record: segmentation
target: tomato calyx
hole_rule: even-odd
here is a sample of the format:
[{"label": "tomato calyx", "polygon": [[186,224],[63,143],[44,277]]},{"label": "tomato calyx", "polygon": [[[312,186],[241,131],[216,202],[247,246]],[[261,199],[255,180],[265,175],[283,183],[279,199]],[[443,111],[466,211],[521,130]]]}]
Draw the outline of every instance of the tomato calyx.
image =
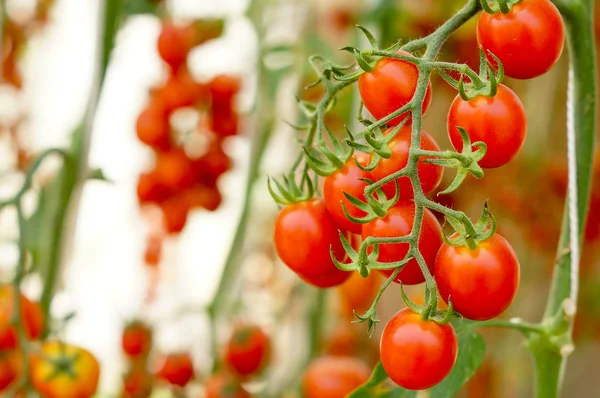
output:
[{"label": "tomato calyx", "polygon": [[[320,140],[317,144],[311,147],[303,146],[302,148],[306,162],[315,173],[321,176],[326,177],[343,168],[348,160],[352,157],[354,150],[350,147],[346,150],[338,138],[333,134],[329,128],[324,126],[333,147],[333,151],[328,148],[327,144],[324,140]],[[359,162],[355,160],[357,165],[362,168]],[[352,139],[351,132],[347,129],[348,133]]]},{"label": "tomato calyx", "polygon": [[495,14],[500,12],[503,14],[508,14],[511,10],[513,6],[521,2],[523,0],[495,0],[490,6],[489,0],[480,0],[481,6],[484,11],[489,14]]},{"label": "tomato calyx", "polygon": [[423,320],[426,321],[430,320],[442,325],[449,323],[453,318],[457,318],[459,315],[453,311],[452,301],[449,298],[448,302],[448,310],[437,310],[438,295],[435,283],[431,284],[428,283],[425,290],[425,296],[424,305],[419,305],[417,304],[409,298],[404,289],[404,285],[400,282],[401,294],[402,298],[408,308],[414,312],[420,315]]},{"label": "tomato calyx", "polygon": [[444,234],[442,236],[445,243],[451,246],[467,246],[470,250],[475,250],[479,244],[491,238],[496,233],[496,222],[494,217],[489,208],[488,202],[486,200],[482,214],[479,220],[473,225],[474,229],[475,230],[469,233],[462,222],[447,213],[445,218],[454,230],[456,232],[449,237]]},{"label": "tomato calyx", "polygon": [[448,194],[456,190],[461,185],[468,175],[472,175],[476,178],[481,179],[484,175],[483,169],[479,166],[478,162],[484,158],[487,150],[487,146],[484,142],[480,141],[472,143],[468,134],[465,129],[461,127],[457,127],[460,133],[463,143],[463,148],[460,154],[452,151],[445,151],[441,152],[417,150],[417,153],[421,156],[429,156],[429,158],[423,160],[423,162],[456,169],[457,171],[455,178],[449,186],[437,195],[443,195]]},{"label": "tomato calyx", "polygon": [[[340,49],[343,51],[347,51],[353,54],[360,69],[360,75],[364,72],[373,72],[377,61],[383,57],[373,53],[376,52],[382,52],[381,48],[379,43],[370,31],[361,25],[355,25],[365,36],[369,42],[371,48],[367,50],[360,50],[351,46],[347,46]],[[382,51],[384,52],[394,53],[399,50],[403,43],[399,40]]]},{"label": "tomato calyx", "polygon": [[46,381],[50,381],[56,378],[62,374],[65,374],[74,379],[77,375],[75,369],[75,364],[79,359],[81,355],[78,351],[71,356],[69,356],[64,352],[58,357],[41,357],[46,361],[53,365],[53,370],[47,377]]},{"label": "tomato calyx", "polygon": [[[315,184],[311,179],[307,172],[303,172],[300,184],[295,181],[296,176],[292,172],[282,177],[283,182],[279,182],[276,178],[269,177],[268,182],[268,190],[274,200],[283,205],[295,204],[311,200],[315,192]],[[273,186],[274,183],[275,189]]]}]

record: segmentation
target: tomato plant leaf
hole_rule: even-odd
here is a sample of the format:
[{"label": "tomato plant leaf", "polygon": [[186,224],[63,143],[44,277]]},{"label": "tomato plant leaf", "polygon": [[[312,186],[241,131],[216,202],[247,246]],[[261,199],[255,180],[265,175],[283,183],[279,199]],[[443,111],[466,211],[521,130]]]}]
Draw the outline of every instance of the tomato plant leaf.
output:
[{"label": "tomato plant leaf", "polygon": [[374,369],[370,379],[364,384],[349,395],[348,398],[412,398],[416,397],[416,391],[407,390],[397,386],[389,380],[388,376],[380,361]]},{"label": "tomato plant leaf", "polygon": [[430,398],[450,398],[473,376],[481,364],[485,355],[486,347],[485,341],[481,335],[475,332],[470,328],[466,328],[458,331],[458,341],[459,345],[457,361],[451,373],[439,384],[434,387],[430,390]]}]

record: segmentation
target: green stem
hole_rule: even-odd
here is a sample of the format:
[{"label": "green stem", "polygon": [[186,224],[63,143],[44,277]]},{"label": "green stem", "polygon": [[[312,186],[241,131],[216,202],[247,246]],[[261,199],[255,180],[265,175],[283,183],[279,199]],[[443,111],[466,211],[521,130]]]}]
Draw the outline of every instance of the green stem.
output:
[{"label": "green stem", "polygon": [[[560,316],[565,301],[569,299],[574,307],[577,297],[579,259],[577,254],[580,250],[588,207],[591,181],[596,122],[597,81],[596,72],[596,55],[594,39],[593,0],[562,0],[555,1],[565,20],[570,61],[568,120],[568,134],[575,134],[573,153],[569,160],[570,174],[570,187],[557,254],[552,284],[543,322],[548,323]],[[573,314],[566,317],[567,327],[551,340],[542,336],[534,336],[529,342],[536,366],[536,397],[558,397],[566,366],[566,355],[561,355],[560,350],[570,343],[571,337]],[[577,225],[572,225],[571,214],[577,215]],[[578,245],[572,246],[576,241]],[[574,174],[576,179],[571,179]]]},{"label": "green stem", "polygon": [[321,350],[321,337],[323,330],[326,312],[325,310],[327,289],[314,288],[315,292],[314,301],[310,314],[309,325],[309,354],[307,355],[306,362],[309,363],[311,359],[320,354]]}]

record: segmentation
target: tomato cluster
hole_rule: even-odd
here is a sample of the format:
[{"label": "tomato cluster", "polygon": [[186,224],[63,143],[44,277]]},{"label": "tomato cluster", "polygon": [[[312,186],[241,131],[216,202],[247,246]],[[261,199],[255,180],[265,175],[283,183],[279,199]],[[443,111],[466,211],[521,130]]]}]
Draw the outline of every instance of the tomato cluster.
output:
[{"label": "tomato cluster", "polygon": [[[140,175],[137,186],[137,196],[141,205],[156,205],[162,213],[162,230],[170,234],[178,234],[185,227],[189,212],[194,209],[217,210],[221,204],[222,198],[218,185],[218,178],[231,168],[231,161],[223,146],[226,139],[238,133],[238,118],[235,102],[241,83],[235,78],[223,75],[215,77],[206,84],[197,82],[190,73],[186,65],[189,52],[196,46],[218,35],[218,30],[209,22],[197,22],[193,24],[179,25],[166,20],[162,26],[157,45],[159,55],[167,66],[168,76],[165,82],[151,91],[149,101],[137,118],[136,129],[138,139],[153,150],[155,161],[152,169]],[[177,134],[171,123],[173,114],[182,109],[191,109],[200,116],[197,129],[189,134]],[[161,233],[149,237],[144,255],[146,264],[154,266],[160,262],[162,242]],[[192,136],[195,143],[200,145],[190,144]]]},{"label": "tomato cluster", "polygon": [[[334,172],[315,171],[324,175],[322,197],[288,202],[275,220],[274,243],[280,259],[303,280],[315,286],[324,288],[342,284],[351,276],[335,264],[348,262],[340,236],[354,243],[374,238],[385,239],[409,237],[416,226],[420,232],[418,239],[419,264],[408,242],[382,242],[377,246],[378,263],[395,263],[411,257],[394,280],[405,285],[416,285],[425,281],[424,268],[433,276],[442,299],[465,318],[473,320],[489,320],[502,314],[513,301],[519,285],[520,267],[518,259],[510,244],[487,223],[487,229],[478,227],[475,237],[462,231],[444,240],[442,227],[433,213],[427,209],[418,209],[415,200],[436,190],[442,179],[444,161],[430,162],[436,152],[444,159],[438,143],[426,132],[420,131],[420,149],[428,153],[417,160],[411,157],[413,133],[411,109],[390,117],[412,101],[420,82],[420,70],[407,59],[387,58],[361,58],[359,63],[366,70],[358,78],[358,88],[362,102],[374,119],[386,119],[387,130],[382,130],[387,152],[375,145],[372,153],[356,153]],[[465,76],[468,88],[456,82],[459,91],[448,112],[447,127],[451,144],[463,156],[473,154],[462,146],[470,141],[473,151],[485,145],[485,154],[476,160],[482,168],[497,168],[505,165],[515,157],[524,143],[527,131],[527,119],[523,105],[514,92],[482,72],[484,82],[474,83]],[[492,68],[501,69],[500,61],[507,76],[523,79],[539,76],[552,68],[562,53],[564,34],[563,22],[556,8],[547,0],[525,0],[512,5],[509,12],[483,13],[477,27],[477,38]],[[415,390],[432,387],[447,376],[456,361],[458,346],[456,335],[451,324],[416,313],[416,307],[412,306],[397,313],[386,325],[380,343],[381,361],[390,378],[400,386]],[[382,202],[397,196],[396,202],[370,215],[356,200],[367,203],[368,186],[379,181],[386,182],[372,199]],[[351,289],[373,300],[378,288],[371,294],[370,282],[362,281],[357,274],[358,282],[352,279]],[[371,306],[353,298],[351,293],[342,293],[343,305],[365,313]],[[310,376],[314,372],[310,367],[305,378],[304,391],[311,397],[321,396],[311,385]],[[422,114],[426,114],[432,99],[431,82],[423,92]],[[333,389],[322,396],[344,396],[351,390],[337,392],[334,381],[327,387]],[[418,178],[400,174],[407,166],[414,167]],[[395,269],[380,271],[390,278]],[[409,53],[398,51],[399,55],[409,57]],[[418,213],[420,222],[414,225]]]}]

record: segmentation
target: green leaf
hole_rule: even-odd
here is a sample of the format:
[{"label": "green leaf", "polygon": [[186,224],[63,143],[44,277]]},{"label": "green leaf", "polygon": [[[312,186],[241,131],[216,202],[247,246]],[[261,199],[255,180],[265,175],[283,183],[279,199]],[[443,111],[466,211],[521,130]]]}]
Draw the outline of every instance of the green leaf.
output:
[{"label": "green leaf", "polygon": [[407,390],[397,386],[389,380],[388,376],[380,361],[374,369],[370,379],[365,384],[361,386],[349,395],[348,398],[412,398],[416,397],[416,391]]},{"label": "green leaf", "polygon": [[430,398],[449,398],[459,391],[464,384],[473,376],[481,364],[485,355],[486,347],[484,339],[480,334],[476,333],[470,328],[466,328],[458,332],[458,338],[459,348],[457,361],[451,373],[439,384],[434,387],[430,390]]}]

